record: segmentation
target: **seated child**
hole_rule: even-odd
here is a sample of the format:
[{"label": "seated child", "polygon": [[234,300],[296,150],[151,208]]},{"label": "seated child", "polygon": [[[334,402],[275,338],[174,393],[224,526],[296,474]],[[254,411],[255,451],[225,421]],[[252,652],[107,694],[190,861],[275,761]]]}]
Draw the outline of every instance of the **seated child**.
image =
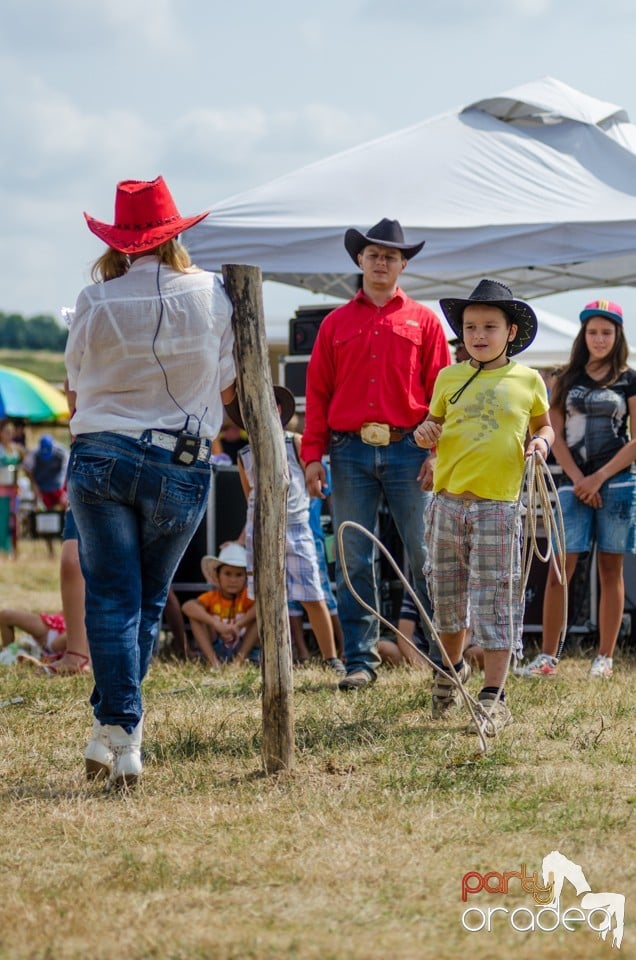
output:
[{"label": "seated child", "polygon": [[62,613],[57,614],[33,613],[21,610],[5,609],[0,611],[0,645],[5,648],[15,641],[15,628],[22,631],[32,638],[38,645],[42,654],[50,657],[63,653],[66,648],[66,624]]},{"label": "seated child", "polygon": [[182,604],[183,614],[188,617],[195,641],[209,664],[214,667],[231,662],[242,664],[248,659],[258,664],[259,656],[255,603],[247,596],[246,552],[244,547],[236,543],[229,543],[222,548],[218,557],[204,556],[201,562],[203,577],[215,588]]},{"label": "seated child", "polygon": [[[286,581],[288,601],[298,601],[305,610],[320,651],[324,665],[339,676],[344,676],[346,671],[343,663],[336,655],[333,626],[324,598],[315,543],[309,521],[309,497],[305,484],[304,467],[299,457],[300,435],[285,432],[285,444],[290,480],[287,498],[286,555]],[[249,444],[238,453],[239,473],[248,504],[245,532],[248,555],[249,591],[253,594],[253,555],[252,542],[254,507],[254,489],[255,479],[252,453]],[[280,386],[275,386],[273,390],[284,427],[289,422],[295,411],[295,400],[290,391]]]}]

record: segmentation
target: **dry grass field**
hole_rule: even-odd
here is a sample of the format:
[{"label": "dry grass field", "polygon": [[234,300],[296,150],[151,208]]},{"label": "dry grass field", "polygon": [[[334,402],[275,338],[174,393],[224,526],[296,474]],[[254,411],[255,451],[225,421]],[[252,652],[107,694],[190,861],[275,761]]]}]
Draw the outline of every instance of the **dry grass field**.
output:
[{"label": "dry grass field", "polygon": [[[82,755],[89,726],[89,677],[43,679],[26,667],[0,667],[0,805],[1,831],[0,958],[172,960],[385,960],[536,958],[579,960],[636,956],[634,843],[636,790],[634,778],[635,661],[624,652],[609,683],[587,680],[588,661],[564,660],[558,680],[509,682],[509,698],[516,720],[481,761],[471,758],[474,743],[462,733],[462,718],[432,723],[427,675],[399,670],[384,672],[375,687],[350,696],[336,692],[331,678],[318,667],[295,672],[297,761],[292,775],[265,778],[260,764],[261,710],[259,673],[252,669],[212,673],[197,665],[156,662],[146,682],[145,778],[131,796],[112,795],[84,781]],[[462,904],[462,877],[469,872],[539,871],[543,857],[555,848],[582,867],[593,891],[607,890],[626,894],[625,934],[620,952],[583,923],[549,932],[517,932],[508,921],[513,910],[534,904],[513,878],[508,894],[480,892]],[[0,562],[3,603],[39,610],[59,609],[57,557],[50,559],[43,542],[24,543],[20,560]],[[464,909],[506,907],[493,917],[493,931],[469,932],[461,925]],[[573,886],[564,885],[562,909],[579,904]]]}]

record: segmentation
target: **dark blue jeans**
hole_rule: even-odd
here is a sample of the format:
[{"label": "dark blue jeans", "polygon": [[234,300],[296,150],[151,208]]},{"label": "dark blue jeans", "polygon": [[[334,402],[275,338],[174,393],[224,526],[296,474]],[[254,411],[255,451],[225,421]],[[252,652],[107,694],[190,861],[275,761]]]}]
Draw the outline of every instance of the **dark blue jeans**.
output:
[{"label": "dark blue jeans", "polygon": [[176,568],[205,511],[210,483],[210,466],[201,461],[189,467],[172,464],[170,451],[112,432],[80,435],[72,444],[68,483],[70,500],[79,535],[80,562],[86,585],[86,624],[95,681],[91,700],[96,718],[103,724],[119,725],[130,733],[142,717],[141,684],[148,668],[169,589]]},{"label": "dark blue jeans", "polygon": [[[402,541],[409,566],[415,591],[426,612],[431,616],[431,608],[423,572],[426,555],[424,541],[424,515],[431,502],[431,494],[421,490],[417,478],[420,468],[429,453],[417,447],[410,433],[400,441],[381,447],[367,445],[355,434],[334,432],[330,447],[333,512],[336,530],[346,520],[356,522],[371,532],[375,531],[381,499],[383,495]],[[374,677],[381,660],[378,653],[379,621],[364,610],[350,592],[344,580],[340,560],[336,557],[336,574],[338,610],[344,634],[344,649],[349,673],[362,670]],[[352,584],[363,600],[378,610],[379,602],[373,564],[374,545],[366,536],[349,528],[345,532],[343,541],[346,565]],[[437,645],[431,644],[431,659],[440,661]]]}]

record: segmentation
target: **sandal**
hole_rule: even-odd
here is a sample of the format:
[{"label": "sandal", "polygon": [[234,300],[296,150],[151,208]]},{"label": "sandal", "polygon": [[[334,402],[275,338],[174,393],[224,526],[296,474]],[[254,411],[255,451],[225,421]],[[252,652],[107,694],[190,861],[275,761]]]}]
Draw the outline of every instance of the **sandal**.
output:
[{"label": "sandal", "polygon": [[[66,650],[58,660],[50,662],[46,664],[42,664],[39,672],[43,673],[49,676],[66,676],[79,674],[86,675],[90,675],[92,671],[88,656],[72,650]],[[60,662],[66,654],[77,658],[78,661],[75,667],[69,666]]]},{"label": "sandal", "polygon": [[45,662],[25,653],[19,653],[17,657],[17,662],[29,664],[37,668],[36,672],[40,675],[52,677],[57,676],[64,676],[78,674],[91,674],[91,669],[88,656],[82,654],[71,650],[65,652],[78,658],[79,662],[75,668],[70,668],[65,665],[63,666],[58,662],[65,654],[61,654],[54,659],[49,659]]}]

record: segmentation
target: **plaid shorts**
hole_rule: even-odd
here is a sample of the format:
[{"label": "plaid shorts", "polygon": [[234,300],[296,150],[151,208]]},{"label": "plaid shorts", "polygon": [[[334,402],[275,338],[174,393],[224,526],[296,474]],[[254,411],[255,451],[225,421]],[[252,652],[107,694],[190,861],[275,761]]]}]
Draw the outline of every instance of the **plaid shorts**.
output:
[{"label": "plaid shorts", "polygon": [[[319,601],[324,599],[315,541],[308,523],[288,524],[286,530],[286,549],[285,560],[287,597],[288,601]],[[255,590],[253,572],[253,553],[250,536],[247,541],[248,585],[248,596],[255,599]]]},{"label": "plaid shorts", "polygon": [[[434,625],[438,631],[452,633],[471,627],[473,643],[492,650],[513,648],[520,653],[523,622],[524,597],[520,598],[521,524],[516,503],[490,500],[467,500],[435,494],[425,527],[428,558],[425,570],[429,592],[434,610]],[[512,554],[512,608],[509,593]]]}]

